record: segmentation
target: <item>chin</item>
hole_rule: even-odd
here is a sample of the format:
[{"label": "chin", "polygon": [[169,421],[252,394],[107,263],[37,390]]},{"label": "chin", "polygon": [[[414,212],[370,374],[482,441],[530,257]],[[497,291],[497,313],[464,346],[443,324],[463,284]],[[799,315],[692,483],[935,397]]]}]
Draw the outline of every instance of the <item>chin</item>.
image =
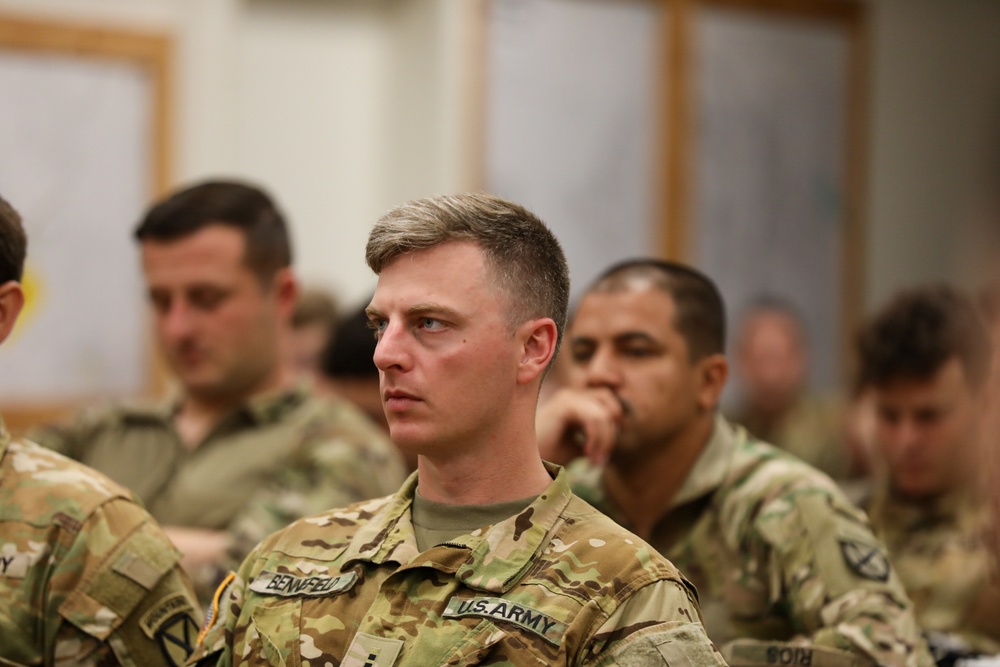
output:
[{"label": "chin", "polygon": [[426,434],[421,434],[409,424],[394,424],[390,421],[389,426],[389,432],[390,438],[396,446],[405,451],[416,453],[423,453],[427,440]]}]

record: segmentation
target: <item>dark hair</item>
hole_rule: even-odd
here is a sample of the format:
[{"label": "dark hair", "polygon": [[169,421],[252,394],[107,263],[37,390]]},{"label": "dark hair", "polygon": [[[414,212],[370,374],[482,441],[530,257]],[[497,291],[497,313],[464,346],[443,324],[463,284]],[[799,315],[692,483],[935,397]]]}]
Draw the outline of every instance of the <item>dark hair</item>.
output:
[{"label": "dark hair", "polygon": [[6,200],[0,197],[0,285],[9,281],[21,281],[27,248],[27,239],[20,215]]},{"label": "dark hair", "polygon": [[695,361],[710,355],[724,353],[726,324],[724,304],[720,293],[714,282],[704,274],[688,266],[676,262],[647,258],[637,258],[618,263],[605,270],[592,284],[587,292],[627,290],[635,281],[646,281],[670,295],[676,306],[675,326],[687,344],[691,361]]},{"label": "dark hair", "polygon": [[170,241],[181,238],[213,225],[226,225],[235,227],[242,231],[246,240],[245,264],[263,280],[269,279],[280,269],[290,265],[292,258],[290,239],[284,218],[274,202],[263,190],[248,184],[232,181],[209,181],[183,189],[158,202],[150,209],[134,232],[136,240]]},{"label": "dark hair", "polygon": [[957,357],[963,366],[968,383],[974,390],[982,387],[989,373],[991,346],[988,331],[972,299],[954,288],[942,285],[909,290],[898,295],[874,317],[862,331],[858,340],[860,363],[858,387],[882,386],[896,379],[929,379],[949,360]]},{"label": "dark hair", "polygon": [[556,350],[557,355],[565,327],[569,296],[569,274],[565,256],[557,239],[539,218],[521,206],[488,194],[478,193],[440,196],[411,201],[388,212],[377,222],[370,234],[366,249],[366,262],[377,275],[387,263],[403,253],[430,248],[449,241],[471,241],[482,249],[490,272],[500,290],[509,297],[507,323],[513,328],[533,318],[549,317],[556,323],[558,332]]},{"label": "dark hair", "polygon": [[376,344],[375,338],[371,329],[365,309],[361,308],[340,321],[331,336],[330,342],[323,351],[320,361],[320,372],[325,376],[331,378],[351,378],[378,377],[378,370],[373,360]]}]

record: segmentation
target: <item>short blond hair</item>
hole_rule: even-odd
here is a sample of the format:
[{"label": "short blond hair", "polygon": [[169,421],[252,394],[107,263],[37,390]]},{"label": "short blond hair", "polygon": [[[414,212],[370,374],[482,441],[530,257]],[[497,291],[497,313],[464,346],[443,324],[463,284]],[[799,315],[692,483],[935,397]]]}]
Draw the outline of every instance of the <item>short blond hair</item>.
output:
[{"label": "short blond hair", "polygon": [[438,196],[410,201],[393,209],[380,218],[370,233],[366,249],[366,263],[377,275],[391,261],[404,253],[431,248],[449,241],[470,241],[482,248],[488,268],[498,287],[509,299],[507,320],[512,328],[533,318],[548,317],[556,323],[558,331],[556,353],[560,345],[566,322],[570,288],[569,273],[564,253],[557,239],[539,218],[521,206],[489,194],[474,193]]}]

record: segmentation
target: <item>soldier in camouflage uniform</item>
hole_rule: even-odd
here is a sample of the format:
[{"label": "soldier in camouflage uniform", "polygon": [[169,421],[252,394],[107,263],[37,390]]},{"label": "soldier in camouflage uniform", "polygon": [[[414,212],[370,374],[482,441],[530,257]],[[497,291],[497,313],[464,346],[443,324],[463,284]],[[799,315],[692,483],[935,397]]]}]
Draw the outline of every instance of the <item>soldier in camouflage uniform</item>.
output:
[{"label": "soldier in camouflage uniform", "polygon": [[570,386],[555,393],[538,414],[539,442],[544,458],[565,463],[587,453],[589,461],[578,461],[570,468],[575,492],[664,553],[698,588],[708,634],[732,665],[846,665],[850,664],[927,665],[931,660],[918,630],[909,600],[863,513],[854,508],[828,477],[784,452],[754,439],[717,414],[717,406],[728,372],[723,352],[724,312],[721,297],[710,279],[684,265],[654,260],[633,260],[610,268],[585,294],[569,328],[566,376]]},{"label": "soldier in camouflage uniform", "polygon": [[[64,457],[27,442],[13,441],[0,419],[0,665],[118,665],[140,667],[182,665],[193,646],[201,616],[195,596],[178,563],[180,555],[130,493],[102,475]],[[0,197],[0,342],[10,333],[25,298],[19,284],[27,245],[18,214]]]},{"label": "soldier in camouflage uniform", "polygon": [[901,578],[915,604],[917,616],[941,662],[957,654],[1000,653],[1000,585],[988,539],[991,523],[984,478],[987,457],[982,429],[988,416],[990,353],[990,336],[970,297],[949,287],[919,288],[900,294],[870,321],[860,337],[860,384],[872,391],[876,417],[873,449],[879,474],[867,508],[877,532],[885,541]]},{"label": "soldier in camouflage uniform", "polygon": [[319,398],[295,381],[293,369],[281,364],[280,347],[296,298],[296,281],[292,272],[290,240],[283,218],[268,195],[253,187],[234,182],[208,182],[184,189],[152,207],[136,231],[160,346],[182,389],[180,396],[161,405],[114,406],[87,411],[73,424],[37,430],[30,436],[44,445],[91,466],[134,491],[184,553],[184,564],[206,604],[225,573],[240,562],[259,539],[302,516],[395,491],[407,476],[404,461],[385,435],[355,408],[345,402]]},{"label": "soldier in camouflage uniform", "polygon": [[765,297],[753,302],[742,316],[736,338],[736,378],[741,389],[741,403],[726,415],[732,420],[740,424],[756,437],[791,453],[801,460],[839,480],[857,476],[861,461],[854,461],[846,444],[845,408],[840,400],[811,391],[808,386],[809,356],[805,323],[797,310],[791,303],[772,297]]},{"label": "soldier in camouflage uniform", "polygon": [[704,633],[693,591],[673,566],[644,543],[573,496],[564,471],[542,464],[535,443],[534,416],[540,382],[558,347],[568,302],[568,272],[559,244],[539,219],[523,208],[488,195],[464,195],[413,201],[386,214],[370,235],[366,260],[380,278],[367,314],[378,339],[375,355],[391,437],[399,447],[418,453],[418,470],[396,495],[301,520],[264,541],[244,563],[228,588],[193,661],[201,665],[334,665],[367,667],[493,664],[518,665],[724,665]]}]

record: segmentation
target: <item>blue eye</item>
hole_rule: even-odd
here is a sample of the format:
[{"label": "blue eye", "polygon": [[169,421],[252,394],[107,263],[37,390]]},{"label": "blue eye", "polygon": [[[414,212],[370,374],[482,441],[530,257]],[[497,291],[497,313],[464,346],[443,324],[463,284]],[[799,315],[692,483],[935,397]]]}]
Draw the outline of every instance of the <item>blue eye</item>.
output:
[{"label": "blue eye", "polygon": [[384,332],[387,326],[387,320],[381,319],[377,320],[373,319],[368,321],[367,326],[373,333],[376,339]]},{"label": "blue eye", "polygon": [[443,326],[441,322],[433,318],[426,317],[421,319],[421,324],[422,328],[429,330],[434,330],[439,328]]}]

